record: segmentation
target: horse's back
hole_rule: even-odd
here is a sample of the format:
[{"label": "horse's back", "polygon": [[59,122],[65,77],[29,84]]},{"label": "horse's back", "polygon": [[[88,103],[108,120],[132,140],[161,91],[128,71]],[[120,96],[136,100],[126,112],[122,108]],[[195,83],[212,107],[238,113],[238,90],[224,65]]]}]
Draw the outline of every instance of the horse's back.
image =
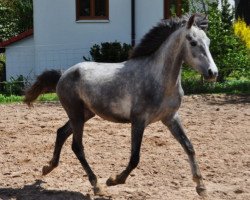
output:
[{"label": "horse's back", "polygon": [[73,84],[77,82],[77,84],[81,84],[81,82],[88,84],[93,84],[112,80],[122,67],[124,67],[124,63],[107,63],[87,62],[83,62],[75,65],[71,67],[67,70],[64,72],[59,81],[58,86],[68,84],[70,83]]}]

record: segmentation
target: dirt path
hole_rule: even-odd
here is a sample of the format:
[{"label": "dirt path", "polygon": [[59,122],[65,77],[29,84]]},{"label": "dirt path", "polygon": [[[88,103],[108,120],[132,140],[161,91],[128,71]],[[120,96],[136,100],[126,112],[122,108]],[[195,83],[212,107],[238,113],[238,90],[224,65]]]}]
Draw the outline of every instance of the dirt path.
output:
[{"label": "dirt path", "polygon": [[[42,166],[47,164],[52,155],[55,138],[55,132],[67,119],[66,115],[59,103],[36,104],[32,110],[21,104],[0,105],[0,199],[15,199],[22,200],[39,199],[54,200],[65,199],[88,200],[92,199],[99,200],[106,199],[94,197],[89,183],[85,173],[71,150],[71,137],[66,143],[62,151],[61,161],[59,166],[45,177],[41,176]],[[206,96],[193,96],[185,97],[180,112],[185,129],[195,148],[208,191],[208,199],[215,200],[219,199],[232,200],[239,199],[246,200],[250,199],[250,96],[204,95]],[[126,184],[107,188],[114,200],[179,200],[202,199],[195,193],[195,184],[192,180],[190,169],[186,156],[182,148],[161,123],[156,123],[147,127],[143,141],[140,164],[127,180]],[[130,148],[130,126],[126,124],[118,124],[106,122],[96,116],[86,124],[84,142],[87,159],[103,184],[110,175],[120,172],[128,163]]]}]

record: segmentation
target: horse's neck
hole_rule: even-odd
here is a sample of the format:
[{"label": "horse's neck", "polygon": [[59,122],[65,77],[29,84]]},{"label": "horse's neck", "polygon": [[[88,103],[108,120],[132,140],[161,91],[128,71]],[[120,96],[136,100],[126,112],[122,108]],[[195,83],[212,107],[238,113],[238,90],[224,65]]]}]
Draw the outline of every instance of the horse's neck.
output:
[{"label": "horse's neck", "polygon": [[169,38],[162,46],[159,50],[160,51],[157,56],[156,58],[159,62],[159,72],[158,76],[163,80],[166,87],[169,88],[174,88],[178,89],[179,88],[180,80],[181,67],[183,60],[183,42],[182,31],[178,30],[172,34]]}]

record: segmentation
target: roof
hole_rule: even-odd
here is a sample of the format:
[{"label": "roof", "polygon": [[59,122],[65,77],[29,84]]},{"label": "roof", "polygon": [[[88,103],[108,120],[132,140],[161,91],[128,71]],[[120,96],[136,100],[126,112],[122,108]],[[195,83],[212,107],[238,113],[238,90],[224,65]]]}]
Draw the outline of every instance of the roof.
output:
[{"label": "roof", "polygon": [[30,29],[26,31],[5,41],[1,42],[0,43],[0,48],[3,47],[5,47],[9,45],[19,41],[32,35],[33,35],[33,29]]}]

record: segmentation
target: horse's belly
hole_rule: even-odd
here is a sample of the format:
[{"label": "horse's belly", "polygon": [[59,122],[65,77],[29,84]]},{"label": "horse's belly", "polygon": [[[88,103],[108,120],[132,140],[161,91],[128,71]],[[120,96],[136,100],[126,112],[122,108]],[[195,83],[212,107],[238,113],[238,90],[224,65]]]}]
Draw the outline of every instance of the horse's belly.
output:
[{"label": "horse's belly", "polygon": [[100,96],[93,101],[85,100],[85,102],[91,111],[93,112],[102,118],[108,120],[108,121],[125,123],[130,122],[131,106],[131,101],[130,96],[126,95],[121,98],[111,98],[107,101],[107,97]]}]

